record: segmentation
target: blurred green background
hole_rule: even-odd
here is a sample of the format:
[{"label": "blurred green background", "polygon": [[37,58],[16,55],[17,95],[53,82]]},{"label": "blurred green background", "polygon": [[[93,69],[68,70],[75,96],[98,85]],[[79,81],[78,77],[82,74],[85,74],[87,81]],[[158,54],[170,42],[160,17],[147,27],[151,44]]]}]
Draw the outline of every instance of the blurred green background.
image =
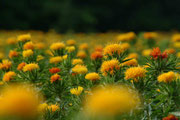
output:
[{"label": "blurred green background", "polygon": [[0,0],[0,29],[12,30],[17,29],[24,30],[28,29],[48,31],[50,29],[54,29],[60,32],[74,31],[75,32],[105,32],[110,30],[119,31],[119,30],[126,31],[144,31],[163,30],[180,29],[180,11],[179,7],[180,3],[180,0]]}]

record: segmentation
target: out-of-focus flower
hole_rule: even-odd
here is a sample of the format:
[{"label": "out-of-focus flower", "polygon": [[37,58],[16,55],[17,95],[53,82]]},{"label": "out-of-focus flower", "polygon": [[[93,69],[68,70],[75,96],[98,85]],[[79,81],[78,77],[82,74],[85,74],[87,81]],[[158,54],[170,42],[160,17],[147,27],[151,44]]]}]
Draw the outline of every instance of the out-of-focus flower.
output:
[{"label": "out-of-focus flower", "polygon": [[176,34],[172,36],[172,41],[175,42],[180,42],[180,34]]},{"label": "out-of-focus flower", "polygon": [[86,43],[84,43],[80,45],[79,48],[81,50],[87,50],[88,48],[88,44]]},{"label": "out-of-focus flower", "polygon": [[85,79],[93,81],[99,80],[100,78],[99,74],[95,72],[90,73],[86,74]]},{"label": "out-of-focus flower", "polygon": [[99,46],[96,46],[94,50],[96,51],[103,52],[103,47],[101,45],[97,45]]},{"label": "out-of-focus flower", "polygon": [[6,82],[8,82],[13,79],[16,75],[16,73],[12,71],[8,71],[10,72],[5,73],[3,77],[3,81]]},{"label": "out-of-focus flower", "polygon": [[[127,61],[123,63],[122,64],[122,65],[131,66],[137,66],[138,64],[137,60],[136,59],[132,59]],[[128,59],[129,59],[129,58],[128,57]]]},{"label": "out-of-focus flower", "polygon": [[86,56],[87,56],[85,51],[80,51],[77,53],[77,57],[81,58],[82,59],[86,58]]},{"label": "out-of-focus flower", "polygon": [[9,54],[9,58],[18,57],[19,53],[18,52],[14,50],[10,50]]},{"label": "out-of-focus flower", "polygon": [[151,56],[155,59],[162,58],[163,59],[168,57],[167,51],[164,51],[162,54],[161,51],[158,46],[156,49],[155,47],[151,53]]},{"label": "out-of-focus flower", "polygon": [[26,58],[31,56],[35,53],[30,49],[26,50],[24,50],[23,53],[22,53],[24,58]]},{"label": "out-of-focus flower", "polygon": [[23,68],[23,70],[24,72],[31,71],[39,69],[39,68],[38,64],[34,63],[29,63],[31,64],[26,64]]},{"label": "out-of-focus flower", "polygon": [[50,47],[51,50],[57,50],[64,49],[65,48],[65,44],[61,42],[57,42],[59,43],[53,43]]},{"label": "out-of-focus flower", "polygon": [[171,48],[167,49],[164,51],[168,54],[173,54],[177,51],[175,49]]},{"label": "out-of-focus flower", "polygon": [[130,112],[131,110],[135,110],[140,104],[140,100],[139,96],[137,92],[127,87],[123,86],[119,86],[111,85],[112,86],[99,87],[92,91],[92,95],[87,96],[84,108],[87,113],[87,115],[104,116],[113,116],[121,114]]},{"label": "out-of-focus flower", "polygon": [[178,120],[178,118],[176,116],[172,115],[168,115],[168,116],[163,118],[162,120]]},{"label": "out-of-focus flower", "polygon": [[19,64],[17,68],[17,70],[20,70],[18,71],[22,70],[23,70],[23,69],[26,64],[27,63],[23,62]]},{"label": "out-of-focus flower", "polygon": [[122,47],[123,52],[124,51],[130,48],[130,44],[128,43],[122,43],[121,45]]},{"label": "out-of-focus flower", "polygon": [[35,48],[38,49],[45,49],[46,45],[45,44],[40,42],[41,43],[38,43],[34,44]]},{"label": "out-of-focus flower", "polygon": [[64,59],[60,56],[55,56],[57,57],[51,57],[49,61],[51,63],[55,63],[56,64],[62,61]]},{"label": "out-of-focus flower", "polygon": [[64,55],[62,56],[63,60],[66,60],[68,57],[67,53],[66,55]]},{"label": "out-of-focus flower", "polygon": [[15,116],[25,118],[33,118],[33,116],[37,115],[37,109],[41,99],[40,95],[35,91],[35,89],[27,85],[15,85],[4,89],[2,92],[2,96],[0,104],[0,115],[3,116]]},{"label": "out-of-focus flower", "polygon": [[172,45],[176,48],[180,48],[180,42],[176,42]]},{"label": "out-of-focus flower", "polygon": [[4,53],[0,52],[0,60],[1,60],[5,57]]},{"label": "out-of-focus flower", "polygon": [[15,37],[11,37],[7,39],[7,44],[9,45],[13,45],[17,43],[15,42],[17,42]]},{"label": "out-of-focus flower", "polygon": [[108,55],[111,56],[115,54],[119,55],[124,52],[124,49],[123,49],[121,44],[109,44],[111,45],[107,45],[104,49],[103,53],[104,55]]},{"label": "out-of-focus flower", "polygon": [[134,32],[130,32],[122,34],[121,34],[116,37],[117,40],[120,41],[130,41],[134,39],[135,39],[136,35]]},{"label": "out-of-focus flower", "polygon": [[131,79],[132,79],[137,82],[138,82],[138,78],[143,78],[145,76],[146,70],[142,67],[130,67],[132,68],[128,68],[125,73],[125,78],[126,80]]},{"label": "out-of-focus flower", "polygon": [[49,68],[49,72],[53,74],[57,73],[61,71],[61,69],[55,67],[50,69]]},{"label": "out-of-focus flower", "polygon": [[74,88],[70,89],[70,93],[74,95],[79,96],[82,92],[83,91],[83,87],[79,86],[77,87],[79,88]]},{"label": "out-of-focus flower", "polygon": [[1,64],[0,62],[0,69],[2,69],[6,70],[10,69],[11,65],[12,67],[12,62],[7,59],[4,59],[4,61],[3,59]]},{"label": "out-of-focus flower", "polygon": [[45,58],[41,55],[38,55],[36,59],[36,61],[39,61],[44,59]]},{"label": "out-of-focus flower", "polygon": [[24,50],[30,49],[33,50],[34,48],[34,43],[33,45],[32,41],[25,43],[23,47]]},{"label": "out-of-focus flower", "polygon": [[115,71],[120,69],[120,64],[118,60],[116,59],[111,59],[113,60],[104,61],[101,66],[101,72],[102,72],[104,76],[109,75],[107,74],[114,75],[115,73]]},{"label": "out-of-focus flower", "polygon": [[75,45],[76,43],[76,41],[72,39],[70,39],[66,41],[66,44],[69,46]]},{"label": "out-of-focus flower", "polygon": [[179,51],[176,55],[179,59],[180,57],[180,53]]},{"label": "out-of-focus flower", "polygon": [[104,57],[103,56],[102,52],[96,51],[91,54],[91,59],[94,60],[100,59]]},{"label": "out-of-focus flower", "polygon": [[39,105],[38,108],[38,112],[45,112],[48,108],[48,104],[47,103],[43,103]]},{"label": "out-of-focus flower", "polygon": [[58,111],[56,110],[60,110],[60,107],[58,105],[54,104],[53,104],[49,106],[48,105],[48,109],[53,112]]},{"label": "out-of-focus flower", "polygon": [[45,53],[51,56],[54,56],[52,52],[49,50],[44,51],[47,52]]},{"label": "out-of-focus flower", "polygon": [[138,58],[138,54],[136,53],[130,53],[128,56],[129,59],[133,58],[136,59]]},{"label": "out-of-focus flower", "polygon": [[59,80],[62,80],[60,74],[59,76],[56,72],[56,74],[52,75],[50,80],[51,82],[52,83]]},{"label": "out-of-focus flower", "polygon": [[75,47],[73,46],[68,46],[70,47],[66,47],[66,50],[70,53],[74,51],[75,51]]},{"label": "out-of-focus flower", "polygon": [[73,59],[72,61],[72,65],[81,64],[83,64],[84,63],[82,59]]},{"label": "out-of-focus flower", "polygon": [[152,51],[152,49],[146,49],[142,51],[142,55],[145,56],[150,56],[150,55]]},{"label": "out-of-focus flower", "polygon": [[157,33],[153,32],[145,32],[144,34],[144,38],[147,39],[153,39],[157,38],[158,34],[157,36]]},{"label": "out-of-focus flower", "polygon": [[158,76],[158,78],[157,78],[159,82],[163,82],[168,83],[176,79],[176,76],[174,72],[170,71],[171,72],[164,73]]},{"label": "out-of-focus flower", "polygon": [[81,74],[85,74],[89,71],[88,70],[86,66],[77,64],[77,65],[72,68],[72,70],[74,73]]},{"label": "out-of-focus flower", "polygon": [[29,34],[22,34],[24,35],[19,35],[17,38],[17,39],[19,42],[23,42],[31,40],[31,35]]}]

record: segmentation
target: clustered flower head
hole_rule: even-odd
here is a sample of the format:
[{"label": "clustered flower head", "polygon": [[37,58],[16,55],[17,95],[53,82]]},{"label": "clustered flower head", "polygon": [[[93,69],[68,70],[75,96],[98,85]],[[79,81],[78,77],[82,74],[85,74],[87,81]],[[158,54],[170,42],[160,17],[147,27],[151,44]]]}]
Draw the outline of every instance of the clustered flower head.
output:
[{"label": "clustered flower head", "polygon": [[126,59],[130,59],[128,58],[124,59],[126,60],[128,61],[123,62],[122,65],[131,66],[137,66],[138,64],[137,60],[136,59],[132,59],[128,60]]},{"label": "clustered flower head", "polygon": [[118,35],[116,39],[119,41],[130,41],[136,38],[136,34],[133,32],[129,32],[127,33],[126,33]]},{"label": "clustered flower head", "polygon": [[59,43],[53,43],[50,47],[51,50],[57,50],[64,49],[65,48],[65,44],[61,42],[57,42]]},{"label": "clustered flower head", "polygon": [[66,41],[66,43],[68,46],[72,46],[76,44],[76,41],[72,39],[70,39]]},{"label": "clustered flower head", "polygon": [[9,53],[9,58],[18,57],[19,55],[19,53],[17,51],[13,50],[12,49]]},{"label": "clustered flower head", "polygon": [[83,64],[84,63],[82,59],[73,59],[72,61],[72,65],[81,64]]},{"label": "clustered flower head", "polygon": [[170,71],[171,72],[164,73],[158,76],[158,78],[157,78],[159,82],[162,82],[167,83],[171,82],[176,79],[176,76],[174,72]]},{"label": "clustered flower head", "polygon": [[31,40],[31,35],[29,34],[22,34],[24,35],[20,35],[17,37],[17,41],[22,42],[28,41]]},{"label": "clustered flower head", "polygon": [[33,50],[34,48],[34,43],[33,45],[32,41],[28,42],[26,42],[23,47],[24,50],[30,49]]},{"label": "clustered flower head", "polygon": [[132,68],[128,68],[125,72],[125,78],[126,80],[131,79],[132,79],[137,82],[138,82],[138,79],[141,78],[145,77],[146,70],[142,67],[130,67]]},{"label": "clustered flower head", "polygon": [[79,74],[86,74],[88,71],[87,67],[83,65],[78,65],[80,64],[77,65],[72,68],[72,72]]},{"label": "clustered flower head", "polygon": [[5,59],[1,61],[3,62],[1,63],[0,64],[0,69],[2,69],[7,70],[11,68],[12,64],[12,62],[7,59]]},{"label": "clustered flower head", "polygon": [[35,53],[30,49],[26,50],[24,50],[23,53],[22,53],[24,58],[26,58],[31,56]]},{"label": "clustered flower head", "polygon": [[85,79],[93,81],[99,80],[100,78],[99,74],[95,72],[90,73],[86,74]]},{"label": "clustered flower head", "polygon": [[79,86],[76,88],[74,88],[70,89],[70,93],[74,95],[79,96],[83,91],[83,87]]},{"label": "clustered flower head", "polygon": [[3,77],[3,81],[6,82],[8,82],[13,79],[16,75],[16,73],[12,71],[8,71],[10,72],[5,73]]},{"label": "clustered flower head", "polygon": [[86,56],[87,56],[85,51],[81,50],[82,51],[78,51],[77,56],[78,57],[82,59],[86,58]]},{"label": "clustered flower head", "polygon": [[87,96],[86,100],[84,107],[87,114],[91,116],[93,115],[98,116],[113,116],[118,115],[129,112],[132,110],[135,110],[140,104],[140,100],[139,96],[137,92],[129,88],[124,86],[120,86],[110,85],[111,86],[99,87],[92,91],[92,95]]},{"label": "clustered flower head", "polygon": [[73,46],[68,46],[70,47],[66,47],[66,50],[70,53],[74,51],[75,51],[75,47]]},{"label": "clustered flower head", "polygon": [[87,50],[88,48],[88,44],[86,43],[84,43],[80,45],[79,48],[81,50]]},{"label": "clustered flower head", "polygon": [[93,60],[102,59],[103,57],[103,56],[102,52],[98,51],[96,51],[92,53],[91,56],[92,61]]},{"label": "clustered flower head", "polygon": [[49,72],[53,74],[57,73],[61,71],[62,70],[56,67],[52,67],[54,68],[49,69]]},{"label": "clustered flower head", "polygon": [[26,64],[23,68],[23,70],[24,72],[31,71],[39,69],[39,65],[36,63],[28,63],[30,64]]},{"label": "clustered flower head", "polygon": [[17,68],[17,70],[22,71],[20,70],[24,70],[23,69],[26,64],[27,63],[23,62],[19,64]]},{"label": "clustered flower head", "polygon": [[56,74],[52,75],[50,80],[51,82],[52,83],[59,80],[62,80],[60,76],[60,74],[59,76],[56,72]]},{"label": "clustered flower head", "polygon": [[144,38],[147,39],[153,39],[157,38],[158,34],[157,36],[157,33],[153,32],[145,32],[144,34]]},{"label": "clustered flower head", "polygon": [[175,116],[171,114],[169,115],[168,116],[163,118],[162,120],[177,120],[179,119]]},{"label": "clustered flower head", "polygon": [[168,57],[168,55],[166,51],[165,50],[162,54],[161,51],[158,46],[156,49],[155,47],[151,53],[151,55],[153,58],[154,59],[162,58],[163,59]]},{"label": "clustered flower head", "polygon": [[51,57],[49,61],[49,63],[52,63],[56,64],[62,61],[64,59],[60,56],[55,56],[57,57]]},{"label": "clustered flower head", "polygon": [[105,77],[106,76],[109,75],[107,74],[114,75],[116,71],[120,69],[120,64],[118,60],[116,59],[111,59],[113,60],[104,61],[101,66],[101,71]]}]

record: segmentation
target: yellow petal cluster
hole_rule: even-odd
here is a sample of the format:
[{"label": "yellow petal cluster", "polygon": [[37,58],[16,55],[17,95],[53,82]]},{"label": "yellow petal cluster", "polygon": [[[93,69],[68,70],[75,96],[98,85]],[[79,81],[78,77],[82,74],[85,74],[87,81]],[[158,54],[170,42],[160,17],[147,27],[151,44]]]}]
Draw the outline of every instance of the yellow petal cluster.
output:
[{"label": "yellow petal cluster", "polygon": [[158,78],[157,78],[159,82],[163,82],[168,83],[176,79],[176,76],[174,72],[170,71],[171,72],[164,73],[158,76]]}]

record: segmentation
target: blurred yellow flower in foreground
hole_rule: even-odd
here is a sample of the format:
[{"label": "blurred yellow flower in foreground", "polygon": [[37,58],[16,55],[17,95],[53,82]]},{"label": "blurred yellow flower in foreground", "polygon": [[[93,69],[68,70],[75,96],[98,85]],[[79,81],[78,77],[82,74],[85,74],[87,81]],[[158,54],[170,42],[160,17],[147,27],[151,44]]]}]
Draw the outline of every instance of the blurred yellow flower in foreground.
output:
[{"label": "blurred yellow flower in foreground", "polygon": [[80,50],[87,50],[88,48],[88,44],[86,43],[82,43],[79,47]]},{"label": "blurred yellow flower in foreground", "polygon": [[70,39],[66,41],[66,44],[69,46],[75,45],[76,43],[76,41],[72,39]]},{"label": "blurred yellow flower in foreground", "polygon": [[85,51],[81,50],[82,51],[78,51],[77,56],[78,57],[82,59],[86,58],[86,56],[87,56]]},{"label": "blurred yellow flower in foreground", "polygon": [[70,89],[70,93],[74,95],[79,96],[82,92],[83,91],[83,87],[79,86],[77,87],[79,88],[74,88]]},{"label": "blurred yellow flower in foreground", "polygon": [[176,80],[176,76],[174,72],[170,71],[171,72],[164,73],[158,76],[158,78],[157,78],[159,82],[163,82],[168,83],[174,80]]},{"label": "blurred yellow flower in foreground", "polygon": [[3,116],[10,116],[25,117],[31,118],[37,114],[37,108],[41,99],[41,98],[37,92],[31,87],[27,85],[15,85],[5,88],[2,92],[2,96],[0,104],[0,115]]},{"label": "blurred yellow flower in foreground", "polygon": [[88,114],[86,115],[104,116],[112,116],[121,114],[129,112],[132,110],[133,110],[139,106],[140,104],[140,100],[139,96],[137,92],[127,87],[123,86],[120,86],[110,85],[108,86],[102,87],[96,88],[96,89],[92,91],[92,95],[88,95],[86,99],[84,109],[85,107],[85,112]]},{"label": "blurred yellow flower in foreground", "polygon": [[73,46],[68,46],[70,47],[66,47],[66,50],[70,53],[74,51],[75,51],[75,47]]}]

